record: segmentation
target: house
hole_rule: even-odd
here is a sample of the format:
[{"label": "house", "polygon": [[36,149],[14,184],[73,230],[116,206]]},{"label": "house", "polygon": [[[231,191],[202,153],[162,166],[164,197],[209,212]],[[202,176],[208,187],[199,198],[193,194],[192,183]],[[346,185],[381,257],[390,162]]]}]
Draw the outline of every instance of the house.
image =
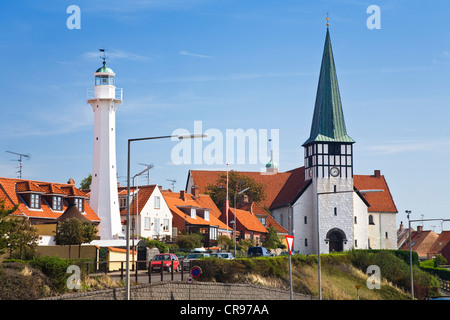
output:
[{"label": "house", "polygon": [[[433,231],[429,230],[423,230],[422,226],[417,226],[417,231],[411,230],[411,250],[418,253],[419,260],[424,260],[428,259],[430,251],[435,244],[437,239],[440,236]],[[408,235],[404,242],[399,249],[402,250],[409,250],[409,235]],[[434,250],[439,250],[436,246]]]},{"label": "house", "polygon": [[427,255],[427,259],[433,259],[435,256],[440,255],[444,257],[447,260],[447,264],[450,264],[450,231],[442,231],[437,238],[431,247],[428,251]]},{"label": "house", "polygon": [[[130,230],[130,237],[133,238],[141,237],[160,240],[165,239],[171,239],[172,235],[172,214],[161,192],[160,188],[156,185],[145,185],[136,187],[130,187],[130,217],[131,221]],[[121,220],[123,221],[123,234],[126,234],[127,204],[127,187],[119,187],[118,191],[120,211]]]},{"label": "house", "polygon": [[[230,227],[234,228],[230,221],[236,222],[235,230],[240,233],[236,240],[238,241],[241,239],[253,239],[256,246],[261,246],[265,238],[268,233],[268,231],[257,217],[249,211],[230,207],[228,210],[228,220],[231,225]],[[225,218],[225,213],[220,217],[222,221],[225,221],[226,217]],[[234,218],[236,213],[236,219]]]},{"label": "house", "polygon": [[59,219],[66,211],[69,207],[74,206],[85,219],[98,227],[100,219],[92,209],[87,201],[88,197],[82,191],[75,187],[75,182],[71,179],[66,183],[57,183],[40,181],[23,179],[7,178],[0,178],[0,199],[4,199],[6,208],[10,208],[18,204],[18,208],[13,214],[13,216],[28,218],[30,222],[37,230],[39,235],[41,236],[40,245],[47,245],[54,244],[54,238],[56,234],[56,225]]},{"label": "house", "polygon": [[[330,34],[327,27],[312,122],[309,136],[302,145],[304,149],[304,165],[285,172],[280,172],[272,159],[266,166],[266,172],[237,172],[251,178],[265,186],[266,198],[260,205],[269,209],[271,216],[294,237],[293,250],[306,254],[326,253],[354,249],[397,249],[396,218],[397,210],[385,178],[379,170],[375,170],[373,175],[354,175],[354,141],[347,133],[331,43]],[[186,186],[186,191],[197,185],[202,193],[209,184],[216,184],[219,175],[226,175],[226,171],[189,170]]]},{"label": "house", "polygon": [[162,191],[162,194],[173,216],[173,235],[180,235],[184,232],[191,233],[199,233],[203,235],[204,239],[203,243],[205,247],[211,247],[216,245],[218,236],[227,235],[227,225],[218,219],[220,215],[220,211],[209,196],[204,194],[200,194],[197,188],[193,188],[192,193],[188,193],[183,190],[177,193],[169,190]]}]

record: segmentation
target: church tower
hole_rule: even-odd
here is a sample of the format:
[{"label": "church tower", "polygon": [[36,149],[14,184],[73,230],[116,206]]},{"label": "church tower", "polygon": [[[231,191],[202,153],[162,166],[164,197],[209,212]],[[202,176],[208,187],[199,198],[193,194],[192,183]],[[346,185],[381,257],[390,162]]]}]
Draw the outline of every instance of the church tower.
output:
[{"label": "church tower", "polygon": [[115,128],[115,113],[118,107],[122,102],[122,89],[115,88],[115,74],[110,68],[106,67],[105,57],[104,56],[103,66],[94,72],[95,80],[94,90],[88,93],[88,98],[87,103],[91,104],[94,115],[94,147],[93,166],[91,187],[90,206],[97,214],[101,218],[101,222],[99,226],[99,232],[101,240],[117,239],[121,233],[121,224],[118,197],[117,186],[116,155]]},{"label": "church tower", "polygon": [[314,237],[315,249],[319,240],[320,253],[327,253],[331,251],[340,251],[348,249],[352,246],[354,217],[353,210],[353,199],[354,195],[353,186],[353,145],[355,141],[347,135],[331,43],[328,23],[315,104],[311,129],[309,138],[303,143],[304,153],[305,179],[311,180],[313,211],[313,227],[316,231],[319,224],[319,237]]}]

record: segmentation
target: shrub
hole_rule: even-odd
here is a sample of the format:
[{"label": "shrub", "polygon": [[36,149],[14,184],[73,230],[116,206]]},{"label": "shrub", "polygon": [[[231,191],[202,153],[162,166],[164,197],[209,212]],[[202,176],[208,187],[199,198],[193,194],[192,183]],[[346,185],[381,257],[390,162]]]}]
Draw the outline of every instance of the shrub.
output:
[{"label": "shrub", "polygon": [[68,267],[72,264],[70,260],[56,257],[47,256],[43,256],[34,259],[29,262],[34,267],[40,269],[53,283],[55,288],[60,292],[65,292],[67,289],[66,282],[70,274],[66,273]]},{"label": "shrub", "polygon": [[147,238],[145,240],[147,247],[152,248],[157,248],[160,252],[161,253],[165,253],[169,252],[169,246],[157,240],[151,240]]}]

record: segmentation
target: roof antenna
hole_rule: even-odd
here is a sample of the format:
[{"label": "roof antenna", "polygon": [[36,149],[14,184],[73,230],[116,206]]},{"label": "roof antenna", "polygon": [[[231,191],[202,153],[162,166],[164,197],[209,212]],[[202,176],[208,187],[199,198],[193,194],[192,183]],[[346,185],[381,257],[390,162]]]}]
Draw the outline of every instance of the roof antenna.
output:
[{"label": "roof antenna", "polygon": [[22,167],[23,167],[22,163],[22,159],[25,158],[29,159],[31,155],[29,154],[24,154],[8,151],[6,151],[6,152],[20,156],[18,160],[11,160],[14,161],[18,161],[19,163],[19,167],[18,165],[19,171],[15,172],[18,173],[19,173],[18,179],[22,179]]},{"label": "roof antenna", "polygon": [[175,191],[175,186],[176,180],[166,179],[166,180],[171,182],[172,184],[172,191],[176,192]]}]

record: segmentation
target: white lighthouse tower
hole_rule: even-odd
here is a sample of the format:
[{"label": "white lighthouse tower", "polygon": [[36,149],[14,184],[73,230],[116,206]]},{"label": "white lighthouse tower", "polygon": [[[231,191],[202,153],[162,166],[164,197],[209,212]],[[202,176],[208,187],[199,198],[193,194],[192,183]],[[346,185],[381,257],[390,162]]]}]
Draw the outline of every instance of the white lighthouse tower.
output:
[{"label": "white lighthouse tower", "polygon": [[105,57],[103,57],[103,66],[94,72],[95,80],[94,90],[89,89],[87,102],[91,105],[94,112],[94,147],[93,166],[91,188],[90,205],[101,219],[99,227],[99,236],[103,240],[117,239],[121,233],[121,224],[118,197],[117,186],[116,155],[115,128],[115,113],[117,108],[122,102],[122,89],[115,88],[115,74],[110,68],[106,67]]}]

